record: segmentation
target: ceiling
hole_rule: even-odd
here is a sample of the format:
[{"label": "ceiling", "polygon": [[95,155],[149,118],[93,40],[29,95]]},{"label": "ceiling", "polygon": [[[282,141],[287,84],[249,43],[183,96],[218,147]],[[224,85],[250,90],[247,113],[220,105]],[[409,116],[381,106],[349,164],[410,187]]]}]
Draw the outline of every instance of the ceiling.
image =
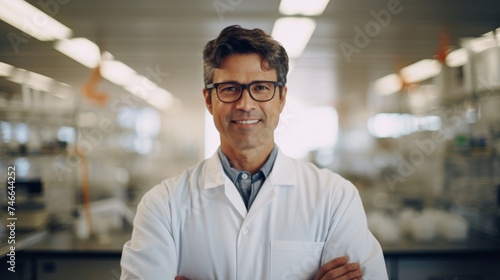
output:
[{"label": "ceiling", "polygon": [[[289,77],[289,95],[312,105],[335,105],[340,112],[341,120],[365,114],[364,105],[367,88],[371,81],[424,58],[431,58],[436,52],[441,34],[448,34],[451,45],[459,45],[460,38],[478,36],[500,26],[500,0],[475,1],[459,0],[432,1],[428,0],[332,0],[322,16],[316,16],[317,27],[302,56],[295,60],[295,66]],[[159,83],[183,102],[184,106],[202,107],[201,90],[203,86],[201,52],[206,42],[216,37],[223,27],[233,24],[238,24],[246,28],[260,28],[270,33],[275,20],[281,16],[278,11],[279,0],[175,0],[123,0],[119,1],[93,0],[80,1],[74,0],[29,1],[32,5],[42,9],[41,2],[62,3],[51,7],[53,17],[73,30],[73,37],[85,37],[93,41],[141,74],[147,75],[151,69],[158,69],[163,75]],[[90,70],[53,49],[53,42],[42,42],[30,37],[15,47],[6,35],[12,32],[19,35],[24,33],[1,21],[0,26],[0,61],[45,75],[80,88],[90,74]],[[392,14],[390,21],[370,38],[369,42],[348,58],[342,53],[341,44],[355,45],[356,27],[363,28],[376,20],[372,14],[400,2],[401,10],[400,14]],[[227,7],[225,11],[217,10],[216,7]]]}]

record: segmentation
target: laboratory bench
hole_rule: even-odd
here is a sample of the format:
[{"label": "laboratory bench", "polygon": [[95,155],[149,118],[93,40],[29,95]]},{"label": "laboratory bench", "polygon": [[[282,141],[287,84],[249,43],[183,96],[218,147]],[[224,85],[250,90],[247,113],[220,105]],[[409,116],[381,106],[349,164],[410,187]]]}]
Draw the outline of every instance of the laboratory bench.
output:
[{"label": "laboratory bench", "polygon": [[[118,280],[120,277],[120,267],[119,263],[123,244],[130,239],[131,231],[117,232],[112,232],[109,237],[103,238],[93,238],[86,240],[78,238],[73,231],[65,230],[52,232],[46,231],[34,231],[31,235],[23,233],[23,235],[16,238],[16,245],[20,239],[22,246],[16,246],[16,273],[8,272],[7,270],[8,266],[6,258],[2,259],[1,264],[0,279],[25,280],[62,280],[70,279],[74,280],[95,279]],[[5,244],[1,238],[2,242],[0,249],[3,253],[2,256],[6,256],[10,245]],[[31,236],[37,236],[36,241],[33,240],[28,243],[22,241],[34,237]]]},{"label": "laboratory bench", "polygon": [[391,279],[398,280],[481,280],[500,279],[500,241],[492,238],[478,235],[473,235],[462,241],[451,242],[438,239],[427,242],[417,242],[404,238],[397,242],[392,244],[382,244],[388,272]]},{"label": "laboratory bench", "polygon": [[[31,235],[27,234],[17,239],[32,239],[16,251],[16,273],[5,274],[6,266],[0,273],[0,279],[6,279],[25,280],[92,279],[118,280],[120,275],[120,267],[119,263],[123,244],[130,239],[131,231],[113,232],[109,237],[84,240],[77,238],[73,232],[69,231],[50,232],[46,231],[38,231]],[[423,243],[417,243],[405,238],[393,244],[382,244],[387,267],[391,280],[477,280],[500,279],[500,240],[471,235],[466,241],[458,242],[450,242],[439,240]],[[5,259],[1,259],[2,267],[6,263]],[[5,250],[5,243],[1,248]],[[2,256],[7,255],[2,251]]]}]

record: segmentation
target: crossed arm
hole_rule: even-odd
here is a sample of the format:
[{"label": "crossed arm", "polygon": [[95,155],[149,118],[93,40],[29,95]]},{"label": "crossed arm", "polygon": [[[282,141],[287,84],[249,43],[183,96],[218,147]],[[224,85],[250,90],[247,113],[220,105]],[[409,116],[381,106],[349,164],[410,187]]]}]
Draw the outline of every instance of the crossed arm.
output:
[{"label": "crossed arm", "polygon": [[319,271],[315,276],[314,280],[328,280],[332,279],[341,280],[353,280],[360,279],[363,275],[359,263],[349,263],[349,259],[346,255],[342,257],[336,258],[328,262],[321,267]]},{"label": "crossed arm", "polygon": [[[360,267],[358,263],[349,263],[348,260],[349,260],[347,256],[336,258],[324,264],[316,275],[314,280],[353,280],[360,279],[363,275]],[[177,276],[174,280],[190,280],[181,276]]]}]

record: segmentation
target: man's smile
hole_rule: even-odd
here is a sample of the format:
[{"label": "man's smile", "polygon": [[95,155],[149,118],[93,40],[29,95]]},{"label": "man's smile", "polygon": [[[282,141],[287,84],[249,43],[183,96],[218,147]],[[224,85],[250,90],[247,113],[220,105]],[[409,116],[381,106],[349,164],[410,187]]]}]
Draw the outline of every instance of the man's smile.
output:
[{"label": "man's smile", "polygon": [[238,124],[246,124],[250,125],[251,124],[255,124],[259,122],[259,120],[257,119],[254,119],[250,120],[234,120],[232,121]]}]

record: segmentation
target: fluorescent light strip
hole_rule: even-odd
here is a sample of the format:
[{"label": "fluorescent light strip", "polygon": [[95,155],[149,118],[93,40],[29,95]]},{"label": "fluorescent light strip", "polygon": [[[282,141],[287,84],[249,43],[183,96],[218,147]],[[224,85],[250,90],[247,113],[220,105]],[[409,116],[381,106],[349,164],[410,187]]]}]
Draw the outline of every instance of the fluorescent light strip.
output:
[{"label": "fluorescent light strip", "polygon": [[134,76],[136,77],[132,77],[131,82],[128,83],[125,89],[134,95],[142,99],[151,105],[161,110],[165,110],[171,107],[174,103],[174,99],[171,93],[164,89],[158,86],[145,77],[138,75]]},{"label": "fluorescent light strip", "polygon": [[403,84],[399,75],[395,74],[390,74],[388,75],[378,79],[374,82],[374,88],[377,94],[382,95],[389,95],[397,92],[401,90],[403,85]]},{"label": "fluorescent light strip", "polygon": [[437,60],[431,59],[425,59],[420,61],[401,69],[401,74],[405,82],[415,83],[426,80],[439,74],[441,70],[441,64]]},{"label": "fluorescent light strip", "polygon": [[11,74],[7,79],[13,82],[20,84],[26,85],[28,88],[32,89],[46,92],[50,92],[54,85],[55,84],[55,80],[49,77],[33,72],[24,69],[18,68],[13,67]]},{"label": "fluorescent light strip", "polygon": [[164,89],[160,87],[146,77],[136,74],[130,76],[124,84],[124,88],[131,93],[142,99],[151,105],[161,110],[166,110],[174,105],[175,99],[171,93]]},{"label": "fluorescent light strip", "polygon": [[307,45],[315,29],[316,25],[315,21],[309,18],[305,18],[285,17],[286,18],[281,18],[276,21],[273,28],[272,35],[275,39],[281,43],[287,51],[290,58],[295,58],[300,56]]},{"label": "fluorescent light strip", "polygon": [[90,68],[97,67],[100,63],[100,72],[102,77],[111,82],[117,85],[122,86],[128,91],[155,107],[161,110],[165,110],[172,106],[174,102],[173,96],[166,90],[157,86],[156,84],[145,77],[139,75],[130,67],[122,62],[115,60],[113,55],[106,51],[104,51],[101,58],[99,47],[89,40],[84,38],[75,38],[66,40],[58,41],[55,45],[56,49],[84,65]]},{"label": "fluorescent light strip", "polygon": [[0,77],[9,77],[13,71],[14,67],[8,64],[1,62],[0,63]]},{"label": "fluorescent light strip", "polygon": [[24,69],[18,68],[14,68],[9,78],[7,79],[9,80],[16,83],[21,84],[26,83],[28,74],[28,71]]},{"label": "fluorescent light strip", "polygon": [[172,95],[166,90],[162,88],[158,87],[157,89],[149,92],[148,96],[146,101],[152,105],[162,110],[166,110],[172,106],[174,101]]},{"label": "fluorescent light strip", "polygon": [[465,65],[468,61],[468,56],[467,52],[464,48],[460,48],[449,53],[446,57],[446,64],[450,67],[457,67]]},{"label": "fluorescent light strip", "polygon": [[122,86],[126,85],[128,83],[129,79],[137,75],[135,71],[131,68],[125,64],[119,61],[115,60],[105,60],[101,62],[100,70],[102,77],[115,84]]},{"label": "fluorescent light strip", "polygon": [[157,88],[158,86],[153,82],[147,78],[141,75],[137,74],[136,75],[132,75],[126,82],[123,86],[126,89],[131,92],[140,97],[140,92],[144,92],[148,90],[152,90]]},{"label": "fluorescent light strip", "polygon": [[311,0],[307,1],[301,0],[281,0],[279,8],[280,13],[286,15],[295,15],[316,16],[322,14],[326,8],[330,0]]},{"label": "fluorescent light strip", "polygon": [[35,38],[41,41],[48,41],[69,38],[72,34],[72,30],[38,9],[27,2],[20,0],[0,0],[0,19]]},{"label": "fluorescent light strip", "polygon": [[100,62],[101,58],[100,49],[96,44],[89,40],[85,38],[74,38],[57,41],[54,45],[55,49],[71,58],[85,66],[89,68],[94,68],[98,66]]},{"label": "fluorescent light strip", "polygon": [[27,83],[30,87],[30,88],[46,92],[50,92],[53,86],[55,81],[51,78],[34,72],[29,72],[28,74]]}]

